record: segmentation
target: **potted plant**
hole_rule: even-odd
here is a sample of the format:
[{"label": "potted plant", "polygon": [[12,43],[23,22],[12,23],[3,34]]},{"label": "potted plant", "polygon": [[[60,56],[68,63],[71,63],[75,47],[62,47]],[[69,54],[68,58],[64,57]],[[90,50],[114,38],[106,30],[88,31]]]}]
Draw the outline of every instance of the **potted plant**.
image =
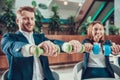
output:
[{"label": "potted plant", "polygon": [[39,8],[43,9],[47,9],[47,6],[46,5],[41,3],[37,4],[38,3],[34,0],[31,2],[32,5],[35,9],[35,25],[36,23],[34,30],[37,34],[38,33],[42,32],[41,28],[42,26],[42,19],[44,19],[44,18],[39,9]]},{"label": "potted plant", "polygon": [[87,30],[88,26],[91,22],[93,22],[91,18],[91,17],[90,15],[87,19],[87,21],[80,26],[78,30],[78,32],[79,34],[84,36],[85,35],[87,34]]},{"label": "potted plant", "polygon": [[14,0],[5,0],[5,4],[2,9],[3,9],[3,11],[0,15],[0,20],[2,24],[5,24],[6,29],[7,27],[8,32],[13,32],[14,33],[18,28],[18,27],[15,20],[16,18],[16,16],[14,12],[12,11],[13,7],[12,5],[13,5]]},{"label": "potted plant", "polygon": [[69,16],[71,17],[68,17],[67,21],[68,27],[69,25],[68,29],[70,33],[71,34],[75,34],[75,23],[74,16]]},{"label": "potted plant", "polygon": [[112,35],[118,35],[119,33],[119,29],[118,27],[117,29],[115,25],[110,25],[109,28],[109,34]]},{"label": "potted plant", "polygon": [[59,32],[60,30],[60,26],[59,28],[60,24],[60,18],[58,14],[58,10],[59,8],[57,4],[53,4],[51,8],[51,11],[54,13],[52,17],[50,18],[49,29],[53,35],[54,33],[55,35],[55,31]]}]

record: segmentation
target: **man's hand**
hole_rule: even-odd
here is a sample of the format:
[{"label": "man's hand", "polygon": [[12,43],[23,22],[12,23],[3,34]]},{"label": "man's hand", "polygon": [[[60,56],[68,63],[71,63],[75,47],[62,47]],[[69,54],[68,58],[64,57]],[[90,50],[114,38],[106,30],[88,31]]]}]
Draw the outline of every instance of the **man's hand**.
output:
[{"label": "man's hand", "polygon": [[57,50],[58,50],[57,46],[50,41],[45,41],[41,43],[37,46],[40,48],[44,49],[44,54],[42,55],[49,56],[56,56],[57,54]]},{"label": "man's hand", "polygon": [[79,53],[82,47],[82,44],[77,40],[72,40],[67,43],[70,43],[72,46],[72,52],[70,53]]},{"label": "man's hand", "polygon": [[29,50],[30,54],[36,56],[34,57],[38,57],[43,54],[44,54],[44,50],[35,45],[31,45],[33,46],[30,46]]}]

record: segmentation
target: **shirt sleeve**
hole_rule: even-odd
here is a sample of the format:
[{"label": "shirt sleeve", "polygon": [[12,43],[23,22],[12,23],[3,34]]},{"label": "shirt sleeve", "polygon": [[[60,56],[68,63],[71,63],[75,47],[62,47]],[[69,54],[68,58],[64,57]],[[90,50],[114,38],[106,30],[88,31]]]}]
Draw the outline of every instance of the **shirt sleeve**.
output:
[{"label": "shirt sleeve", "polygon": [[21,54],[22,53],[24,57],[29,57],[34,55],[30,54],[30,49],[29,51],[30,46],[34,46],[30,44],[26,44],[28,45],[23,46],[21,50]]}]

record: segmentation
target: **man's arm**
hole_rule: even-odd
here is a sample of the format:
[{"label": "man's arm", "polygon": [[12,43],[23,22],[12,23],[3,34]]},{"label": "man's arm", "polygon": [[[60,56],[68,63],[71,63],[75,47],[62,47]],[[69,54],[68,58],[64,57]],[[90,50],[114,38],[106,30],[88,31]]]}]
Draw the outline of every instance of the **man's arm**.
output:
[{"label": "man's arm", "polygon": [[28,43],[26,43],[18,41],[17,40],[14,34],[10,34],[8,33],[6,34],[2,37],[1,43],[2,51],[7,55],[9,55],[17,57],[23,57],[22,53],[21,52],[22,47]]}]

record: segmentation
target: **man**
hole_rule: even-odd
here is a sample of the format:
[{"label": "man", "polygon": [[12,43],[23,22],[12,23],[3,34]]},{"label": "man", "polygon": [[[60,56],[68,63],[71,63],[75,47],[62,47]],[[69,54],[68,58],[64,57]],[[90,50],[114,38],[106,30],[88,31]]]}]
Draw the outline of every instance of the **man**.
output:
[{"label": "man", "polygon": [[[17,16],[16,23],[17,23],[19,27],[19,31],[14,34],[6,33],[3,37],[1,42],[2,44],[2,49],[4,53],[5,53],[8,60],[9,66],[9,71],[7,76],[7,80],[54,80],[54,78],[49,67],[48,59],[47,56],[52,56],[56,55],[57,51],[57,48],[55,44],[59,45],[61,48],[64,43],[64,41],[56,40],[50,40],[43,35],[45,34],[34,34],[33,31],[35,25],[35,21],[34,8],[27,6],[23,6],[25,7],[20,7],[20,8],[17,12]],[[73,52],[78,52],[79,50],[80,45],[79,41],[73,40],[69,42],[73,47]],[[37,57],[34,56],[36,47],[37,46],[44,49],[44,54]]]}]

